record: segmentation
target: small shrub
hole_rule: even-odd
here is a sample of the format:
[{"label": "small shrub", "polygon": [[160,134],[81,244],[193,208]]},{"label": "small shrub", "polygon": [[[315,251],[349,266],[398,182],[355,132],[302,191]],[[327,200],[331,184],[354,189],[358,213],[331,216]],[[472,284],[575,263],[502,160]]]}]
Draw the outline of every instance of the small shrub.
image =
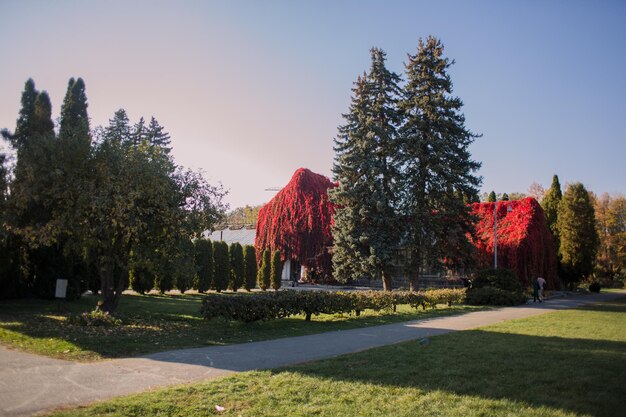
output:
[{"label": "small shrub", "polygon": [[250,245],[245,245],[244,248],[244,288],[249,291],[254,288],[255,288],[256,284],[257,269],[256,252],[254,246]]},{"label": "small shrub", "polygon": [[230,289],[236,292],[239,288],[243,286],[245,277],[244,276],[244,257],[243,248],[241,244],[236,242],[231,244],[229,248],[229,254],[231,266],[231,271],[229,285]]},{"label": "small shrub", "polygon": [[282,274],[283,264],[281,260],[281,256],[279,251],[275,251],[273,254],[271,263],[270,274],[270,279],[271,287],[275,290],[280,289],[282,284]]},{"label": "small shrub", "polygon": [[122,320],[113,316],[106,312],[99,310],[95,310],[90,312],[85,312],[81,314],[70,317],[70,323],[79,325],[84,326],[94,327],[98,326],[103,327],[112,327],[122,325]]},{"label": "small shrub", "polygon": [[597,282],[592,282],[589,286],[589,290],[590,292],[599,293],[601,289],[601,284]]},{"label": "small shrub", "polygon": [[501,268],[499,269],[486,269],[478,271],[472,282],[472,288],[480,288],[491,287],[512,292],[518,292],[522,290],[520,283],[515,273],[507,269]]},{"label": "small shrub", "polygon": [[491,287],[483,287],[481,288],[473,288],[467,292],[465,302],[471,305],[484,305],[509,306],[523,304],[527,301],[525,294],[520,291],[516,292],[508,291],[499,288]]},{"label": "small shrub", "polygon": [[269,249],[267,249],[262,252],[262,257],[261,266],[258,270],[257,277],[257,281],[258,287],[264,291],[270,286],[271,274],[271,254]]}]

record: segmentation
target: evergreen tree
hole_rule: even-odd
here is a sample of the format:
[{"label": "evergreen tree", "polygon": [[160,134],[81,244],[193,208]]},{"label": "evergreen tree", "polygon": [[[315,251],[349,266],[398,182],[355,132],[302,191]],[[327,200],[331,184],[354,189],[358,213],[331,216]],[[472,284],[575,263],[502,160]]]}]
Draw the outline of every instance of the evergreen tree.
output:
[{"label": "evergreen tree", "polygon": [[495,202],[497,201],[497,197],[495,191],[491,191],[488,196],[487,201],[488,202]]},{"label": "evergreen tree", "polygon": [[158,122],[154,117],[152,117],[146,132],[146,137],[151,147],[156,147],[162,149],[164,153],[169,154],[171,150],[170,146],[170,136]]},{"label": "evergreen tree", "polygon": [[502,198],[501,196],[501,201],[509,201],[510,199],[508,194],[507,193],[503,193]]},{"label": "evergreen tree", "polygon": [[257,273],[257,284],[260,289],[264,291],[270,286],[271,280],[271,253],[269,249],[265,249],[262,254],[262,260],[261,265]]},{"label": "evergreen tree", "polygon": [[232,243],[229,248],[229,252],[231,267],[231,272],[229,286],[232,290],[236,292],[244,283],[244,258],[243,247],[238,243]]},{"label": "evergreen tree", "polygon": [[129,275],[129,281],[131,289],[136,292],[143,295],[144,294],[152,289],[155,281],[155,278],[150,269],[146,267],[139,264],[135,264],[131,269]]},{"label": "evergreen tree", "polygon": [[194,279],[197,272],[197,267],[195,262],[193,242],[189,239],[184,237],[180,237],[176,245],[174,261],[175,262],[174,269],[175,286],[183,294],[188,290],[192,288]]},{"label": "evergreen tree", "polygon": [[82,78],[75,79],[71,78],[68,83],[67,91],[61,109],[61,117],[59,131],[59,138],[69,138],[73,137],[80,141],[85,141],[89,144],[90,135],[89,120],[87,112],[88,105],[85,90],[85,84]]},{"label": "evergreen tree", "polygon": [[26,141],[33,136],[33,120],[35,112],[35,103],[40,93],[36,90],[34,81],[32,79],[28,79],[25,84],[24,90],[21,97],[21,106],[14,133],[12,133],[6,129],[1,130],[3,138],[10,142],[13,148],[17,149],[21,148],[25,141]]},{"label": "evergreen tree", "polygon": [[275,290],[280,290],[282,283],[282,274],[283,264],[281,260],[281,256],[279,251],[274,251],[271,262],[270,273],[270,281],[271,287]]},{"label": "evergreen tree", "polygon": [[541,204],[545,214],[547,225],[551,232],[555,240],[556,247],[558,253],[559,243],[559,233],[557,225],[559,205],[562,199],[562,192],[558,176],[554,174],[551,186],[547,193],[544,196]]},{"label": "evergreen tree", "polygon": [[131,129],[129,123],[130,123],[126,112],[124,109],[119,109],[114,113],[114,117],[109,120],[109,125],[104,130],[101,140],[105,140],[111,142],[115,142],[120,144],[129,145],[133,143]]},{"label": "evergreen tree", "polygon": [[398,147],[397,129],[401,121],[396,106],[400,90],[398,85],[400,77],[385,67],[385,53],[380,49],[374,47],[371,51],[371,67],[368,73],[358,78],[353,89],[352,101],[348,113],[344,115],[345,124],[339,127],[339,132],[335,142],[336,155],[333,170],[335,179],[339,185],[330,192],[331,200],[336,206],[333,229],[334,248],[333,253],[333,263],[336,277],[340,282],[365,276],[382,279],[385,290],[390,290],[393,272],[392,260],[400,239],[398,211],[400,193],[396,192],[399,179],[397,155]]},{"label": "evergreen tree", "polygon": [[254,246],[250,245],[245,245],[243,249],[244,249],[244,274],[245,278],[244,283],[244,288],[249,291],[256,287],[257,267],[256,252]]},{"label": "evergreen tree", "polygon": [[462,195],[475,195],[481,182],[480,178],[474,175],[481,165],[471,159],[469,147],[477,136],[465,128],[465,116],[461,113],[462,101],[457,97],[452,96],[452,82],[447,70],[453,62],[443,56],[444,46],[435,37],[430,37],[424,42],[420,39],[417,54],[408,56],[406,66],[407,83],[404,89],[404,94],[398,105],[404,117],[404,123],[400,130],[402,142],[402,164],[404,168],[401,188],[406,195],[403,201],[403,213],[407,221],[406,245],[410,252],[410,269],[409,276],[411,289],[415,290],[421,273],[439,268],[442,258],[454,262],[461,266],[470,256],[471,247],[465,236],[472,230],[473,221],[469,208],[462,199]]},{"label": "evergreen tree", "polygon": [[130,142],[134,148],[138,148],[147,138],[147,130],[145,124],[144,118],[142,116],[139,121],[134,125],[130,134]]},{"label": "evergreen tree", "polygon": [[558,208],[557,227],[560,238],[560,244],[559,253],[562,267],[561,278],[572,287],[578,282],[592,273],[596,257],[599,241],[598,234],[596,228],[594,208],[590,199],[589,193],[581,183],[576,183],[569,186],[563,196]]},{"label": "evergreen tree", "polygon": [[220,292],[227,289],[230,277],[230,270],[229,249],[227,244],[223,241],[213,242],[214,274],[214,284],[213,288],[218,292]]},{"label": "evergreen tree", "polygon": [[195,255],[196,263],[198,267],[196,288],[201,293],[206,292],[211,286],[213,279],[214,272],[213,257],[213,246],[211,241],[207,239],[197,239],[195,242]]}]

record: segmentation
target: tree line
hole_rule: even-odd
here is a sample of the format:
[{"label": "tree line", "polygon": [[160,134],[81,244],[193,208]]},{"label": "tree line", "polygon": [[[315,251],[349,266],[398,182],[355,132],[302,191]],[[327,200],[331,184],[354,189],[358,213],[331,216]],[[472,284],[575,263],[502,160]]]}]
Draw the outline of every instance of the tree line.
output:
[{"label": "tree line", "polygon": [[222,218],[226,209],[223,199],[226,193],[222,188],[210,185],[201,174],[176,165],[170,153],[170,137],[154,117],[147,123],[142,118],[132,126],[123,108],[117,111],[107,126],[91,129],[84,80],[71,78],[68,84],[57,128],[51,118],[51,103],[47,93],[36,89],[33,79],[27,80],[21,99],[21,107],[14,131],[2,130],[2,136],[15,152],[15,163],[11,173],[6,155],[0,156],[0,208],[1,232],[0,289],[2,297],[36,296],[52,298],[57,278],[68,279],[68,298],[76,298],[87,289],[102,292],[102,308],[108,312],[116,309],[122,291],[128,287],[130,276],[152,275],[158,287],[168,287],[167,280],[182,282],[195,273],[192,241]]}]

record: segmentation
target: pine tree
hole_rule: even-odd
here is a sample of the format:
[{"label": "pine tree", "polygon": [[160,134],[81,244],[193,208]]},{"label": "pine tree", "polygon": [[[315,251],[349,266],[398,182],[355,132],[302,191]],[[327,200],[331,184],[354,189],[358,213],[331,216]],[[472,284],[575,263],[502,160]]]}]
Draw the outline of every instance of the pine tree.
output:
[{"label": "pine tree", "polygon": [[139,121],[134,125],[130,134],[130,142],[134,148],[138,148],[147,138],[147,130],[145,124],[144,118],[142,116]]},{"label": "pine tree", "polygon": [[599,243],[599,238],[596,228],[594,208],[590,198],[589,193],[581,183],[575,183],[568,187],[558,207],[557,228],[560,238],[559,253],[562,267],[561,278],[572,287],[578,282],[592,273]]},{"label": "pine tree", "polygon": [[104,129],[101,140],[104,141],[104,140],[121,144],[129,145],[133,143],[129,119],[125,110],[123,109],[119,109],[114,113],[114,117],[109,120],[109,125]]},{"label": "pine tree", "polygon": [[244,283],[244,258],[243,247],[238,243],[232,243],[229,249],[229,253],[231,266],[231,270],[229,286],[230,289],[236,292]]},{"label": "pine tree", "polygon": [[281,255],[279,251],[274,251],[272,258],[270,272],[270,281],[271,287],[275,290],[280,289],[282,284],[282,274],[283,264],[281,260]]},{"label": "pine tree", "polygon": [[195,242],[195,255],[196,263],[198,267],[196,289],[197,287],[198,292],[203,293],[207,291],[211,286],[214,274],[213,251],[213,246],[211,241],[207,239],[197,239]]},{"label": "pine tree", "polygon": [[398,105],[404,117],[404,123],[400,130],[402,142],[402,165],[404,169],[401,188],[406,194],[403,204],[403,213],[407,221],[407,247],[410,251],[410,268],[409,275],[411,290],[416,289],[420,274],[430,270],[437,270],[444,257],[461,265],[469,256],[470,246],[465,236],[472,230],[472,220],[469,207],[463,202],[462,195],[475,195],[482,180],[474,174],[481,165],[471,159],[469,147],[477,136],[465,128],[465,116],[461,113],[462,101],[457,97],[452,96],[452,82],[447,70],[454,63],[443,56],[444,48],[440,41],[431,36],[424,42],[420,39],[417,54],[408,56],[406,66],[407,83],[404,89],[404,94]]},{"label": "pine tree", "polygon": [[258,270],[257,275],[257,283],[259,288],[264,291],[270,286],[271,280],[271,253],[269,249],[265,249],[262,254],[262,259],[261,266]]},{"label": "pine tree", "polygon": [[501,199],[501,201],[509,201],[510,199],[508,194],[507,193],[503,193]]},{"label": "pine tree", "polygon": [[371,67],[368,73],[358,78],[353,89],[353,98],[348,113],[344,115],[345,124],[339,127],[334,149],[336,153],[333,174],[339,186],[330,192],[331,201],[336,204],[333,229],[334,248],[332,253],[336,279],[343,282],[365,276],[382,279],[385,290],[391,290],[393,270],[392,262],[400,237],[397,210],[400,194],[396,191],[399,178],[397,155],[398,146],[397,129],[401,121],[396,106],[400,90],[398,85],[400,77],[385,67],[385,54],[381,49],[371,48]]},{"label": "pine tree", "polygon": [[550,189],[548,191],[543,198],[541,204],[545,214],[547,224],[555,240],[558,253],[559,243],[559,233],[557,225],[559,205],[562,199],[562,192],[558,176],[554,175]]},{"label": "pine tree", "polygon": [[491,191],[488,196],[487,201],[488,202],[496,202],[497,200],[496,194],[495,191]]},{"label": "pine tree", "polygon": [[80,141],[86,141],[88,145],[90,138],[90,133],[89,120],[87,112],[88,105],[85,90],[85,84],[82,78],[75,79],[71,78],[68,83],[67,91],[61,109],[61,117],[59,131],[59,137],[68,139],[73,137]]},{"label": "pine tree", "polygon": [[228,245],[222,241],[213,243],[214,273],[214,284],[213,288],[218,292],[220,292],[227,289],[230,277],[231,267],[230,269],[229,250]]},{"label": "pine tree", "polygon": [[244,274],[245,278],[244,283],[244,288],[249,291],[256,287],[257,267],[256,252],[254,246],[250,245],[244,245]]},{"label": "pine tree", "polygon": [[146,137],[150,145],[150,146],[159,148],[165,152],[163,153],[169,154],[171,150],[170,146],[170,136],[158,122],[154,117],[152,117],[146,132]]}]

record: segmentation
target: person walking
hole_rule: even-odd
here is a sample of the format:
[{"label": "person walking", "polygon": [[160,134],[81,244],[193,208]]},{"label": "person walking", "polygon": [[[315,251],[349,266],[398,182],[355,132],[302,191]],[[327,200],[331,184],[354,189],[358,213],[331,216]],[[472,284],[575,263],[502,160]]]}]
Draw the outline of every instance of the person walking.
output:
[{"label": "person walking", "polygon": [[539,293],[540,301],[541,301],[545,300],[545,293],[544,293],[547,283],[545,279],[541,277],[539,277],[538,276],[537,281],[539,285]]},{"label": "person walking", "polygon": [[542,302],[540,295],[540,285],[538,279],[534,279],[536,280],[533,280],[533,302],[538,302],[536,301]]}]

